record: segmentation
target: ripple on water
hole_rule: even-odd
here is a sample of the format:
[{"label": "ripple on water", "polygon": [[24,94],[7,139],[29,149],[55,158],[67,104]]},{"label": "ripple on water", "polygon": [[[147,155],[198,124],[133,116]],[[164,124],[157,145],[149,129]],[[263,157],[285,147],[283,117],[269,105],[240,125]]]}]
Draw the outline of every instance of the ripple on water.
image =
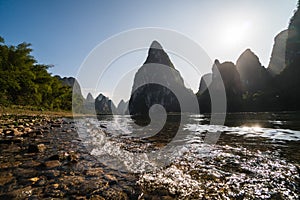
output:
[{"label": "ripple on water", "polygon": [[[266,151],[250,150],[243,147],[234,147],[226,145],[211,145],[203,144],[203,137],[208,132],[214,132],[219,131],[228,135],[237,135],[245,137],[261,137],[267,139],[275,139],[283,141],[296,141],[300,140],[300,132],[286,129],[277,129],[254,127],[232,127],[213,125],[208,125],[186,124],[184,129],[188,132],[181,146],[177,146],[176,151],[178,151],[176,155],[167,166],[159,168],[146,154],[134,154],[135,151],[144,151],[149,147],[149,143],[139,142],[135,138],[126,137],[131,130],[127,125],[124,134],[115,135],[109,133],[113,126],[106,122],[108,134],[100,129],[95,129],[91,128],[82,130],[84,141],[93,149],[92,154],[97,156],[101,156],[101,161],[114,162],[113,158],[119,158],[123,161],[121,166],[119,162],[114,164],[121,169],[127,168],[130,171],[140,174],[138,183],[143,189],[143,194],[159,194],[160,191],[167,191],[169,195],[181,199],[197,199],[201,198],[230,199],[297,199],[300,194],[299,175],[299,168],[280,157],[277,151]],[[97,127],[99,122],[91,121]],[[120,127],[115,127],[115,129],[120,129]]]},{"label": "ripple on water", "polygon": [[247,126],[241,127],[230,127],[218,125],[206,125],[190,124],[186,124],[184,130],[187,130],[193,132],[216,132],[218,131],[223,133],[228,134],[240,135],[246,137],[262,137],[268,139],[272,139],[288,141],[300,141],[300,131],[293,130],[287,129],[278,129],[266,128],[262,128],[258,126],[248,127]]},{"label": "ripple on water", "polygon": [[172,195],[176,195],[179,199],[192,198],[212,198],[221,199],[244,198],[255,199],[253,198],[266,199],[270,198],[277,199],[297,199],[299,195],[299,174],[295,166],[283,160],[279,159],[270,152],[250,152],[243,148],[234,148],[227,146],[216,146],[211,149],[211,156],[200,157],[192,151],[186,153],[183,157],[179,158],[167,167],[153,172],[141,174],[138,184],[144,189],[144,193],[150,193],[154,191],[164,190],[168,190]]}]

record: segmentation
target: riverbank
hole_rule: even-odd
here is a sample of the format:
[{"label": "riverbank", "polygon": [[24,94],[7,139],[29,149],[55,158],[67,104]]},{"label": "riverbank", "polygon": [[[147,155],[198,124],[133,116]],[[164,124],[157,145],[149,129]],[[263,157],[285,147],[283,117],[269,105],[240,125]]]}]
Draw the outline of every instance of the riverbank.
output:
[{"label": "riverbank", "polygon": [[0,117],[4,115],[8,115],[10,116],[14,115],[19,116],[23,115],[24,116],[44,116],[53,118],[64,117],[73,117],[73,115],[72,111],[56,110],[47,110],[39,109],[34,107],[18,106],[12,106],[8,107],[0,106]]},{"label": "riverbank", "polygon": [[50,112],[42,113],[33,112],[29,113],[26,111],[18,113],[13,112],[2,114],[0,120],[0,199],[51,199],[55,198],[88,199],[137,199],[140,193],[139,188],[135,185],[136,179],[135,175],[126,174],[106,168],[87,152],[81,141],[78,137],[73,121],[68,118],[57,118],[63,116],[70,116],[65,113],[54,113]]}]

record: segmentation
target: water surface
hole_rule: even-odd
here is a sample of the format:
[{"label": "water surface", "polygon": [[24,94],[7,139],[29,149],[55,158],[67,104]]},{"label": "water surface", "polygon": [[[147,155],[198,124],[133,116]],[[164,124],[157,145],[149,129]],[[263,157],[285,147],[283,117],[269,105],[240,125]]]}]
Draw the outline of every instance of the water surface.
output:
[{"label": "water surface", "polygon": [[[210,115],[186,115],[182,116],[172,115],[168,116],[167,121],[161,130],[155,130],[155,126],[146,129],[135,124],[136,120],[132,120],[130,116],[99,116],[99,121],[94,119],[87,119],[81,122],[84,128],[88,124],[91,128],[80,134],[90,150],[100,161],[109,166],[132,173],[136,173],[139,177],[138,183],[143,189],[143,195],[149,194],[158,195],[160,190],[162,195],[166,193],[173,195],[177,198],[236,198],[295,199],[299,196],[300,132],[300,112],[288,112],[284,113],[242,113],[228,114],[224,125],[210,125]],[[221,134],[216,144],[207,144],[203,141],[208,134]],[[96,127],[100,127],[106,132],[99,132]],[[138,122],[139,125],[146,125],[146,123]]]}]

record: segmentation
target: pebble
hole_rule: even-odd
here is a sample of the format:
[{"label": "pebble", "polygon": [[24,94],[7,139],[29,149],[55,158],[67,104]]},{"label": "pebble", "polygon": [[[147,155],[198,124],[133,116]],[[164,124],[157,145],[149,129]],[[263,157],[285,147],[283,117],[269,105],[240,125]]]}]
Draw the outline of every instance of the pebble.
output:
[{"label": "pebble", "polygon": [[50,169],[51,168],[55,168],[61,166],[61,162],[60,162],[57,160],[49,160],[51,161],[47,161],[43,163],[43,166]]}]

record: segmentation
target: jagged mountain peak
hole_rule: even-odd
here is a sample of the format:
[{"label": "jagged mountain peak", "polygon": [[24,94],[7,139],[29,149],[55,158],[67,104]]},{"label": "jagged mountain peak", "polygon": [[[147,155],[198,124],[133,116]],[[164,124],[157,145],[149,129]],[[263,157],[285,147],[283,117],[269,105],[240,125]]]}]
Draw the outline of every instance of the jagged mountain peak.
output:
[{"label": "jagged mountain peak", "polygon": [[258,58],[254,52],[249,48],[247,48],[240,56],[239,58],[246,56],[250,56],[257,57]]},{"label": "jagged mountain peak", "polygon": [[158,41],[155,40],[151,43],[150,48],[151,49],[163,49],[161,45]]},{"label": "jagged mountain peak", "polygon": [[237,60],[236,65],[238,69],[242,68],[255,67],[262,67],[262,66],[257,55],[250,49],[248,48],[241,54]]},{"label": "jagged mountain peak", "polygon": [[220,63],[218,59],[215,59],[214,64],[216,65],[220,65]]},{"label": "jagged mountain peak", "polygon": [[149,49],[147,58],[145,62],[143,63],[146,64],[154,63],[166,65],[170,67],[174,68],[174,66],[170,59],[168,55],[164,50],[160,43],[158,41],[154,40],[151,44]]},{"label": "jagged mountain peak", "polygon": [[86,99],[88,101],[94,101],[94,98],[91,93],[88,93]]}]

